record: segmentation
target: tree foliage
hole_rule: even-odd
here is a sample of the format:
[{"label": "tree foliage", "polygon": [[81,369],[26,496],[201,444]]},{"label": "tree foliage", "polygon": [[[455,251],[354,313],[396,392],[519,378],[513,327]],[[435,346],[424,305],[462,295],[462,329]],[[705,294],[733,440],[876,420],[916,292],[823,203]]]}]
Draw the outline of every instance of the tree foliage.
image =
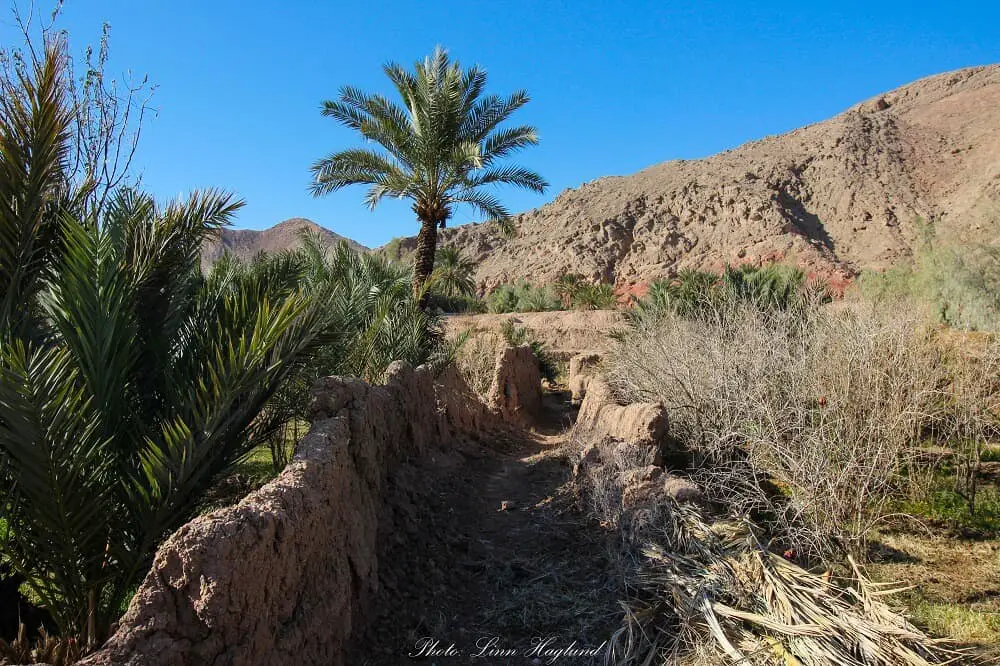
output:
[{"label": "tree foliage", "polygon": [[440,47],[428,58],[416,63],[412,72],[392,62],[382,68],[399,95],[399,102],[349,86],[341,87],[339,99],[323,102],[323,114],[358,132],[368,144],[379,147],[345,149],[322,158],[312,166],[314,195],[324,195],[350,185],[360,184],[368,187],[364,202],[373,209],[384,197],[409,199],[420,225],[413,278],[413,293],[423,299],[423,288],[434,268],[438,227],[443,228],[457,205],[467,205],[508,231],[512,229],[508,210],[489,188],[499,185],[511,185],[542,193],[548,183],[532,170],[504,162],[512,153],[538,142],[536,129],[527,125],[499,127],[530,100],[528,94],[520,90],[507,97],[485,94],[487,73],[477,65],[465,70]]},{"label": "tree foliage", "polygon": [[[370,382],[379,382],[392,361],[403,360],[414,366],[431,361],[441,349],[442,336],[437,318],[421,309],[411,294],[411,269],[375,254],[359,253],[342,242],[330,251],[317,234],[305,232],[300,250],[271,254],[260,254],[249,263],[242,263],[227,255],[213,267],[212,276],[231,273],[256,275],[261,282],[297,285],[308,298],[324,310],[329,330],[324,342],[313,354],[299,362],[268,403],[265,412],[275,423],[294,424],[308,417],[309,394],[318,378],[333,375],[357,376]],[[269,443],[276,472],[286,463],[288,450],[285,429],[278,428],[270,432]]]},{"label": "tree foliage", "polygon": [[81,634],[91,643],[103,637],[126,594],[143,578],[159,540],[191,516],[206,488],[278,425],[263,409],[278,386],[301,364],[325,344],[330,330],[326,311],[288,280],[259,272],[220,270],[205,278],[200,273],[201,242],[226,224],[242,203],[219,191],[204,191],[165,206],[131,189],[117,189],[101,208],[86,204],[70,178],[72,121],[62,51],[53,44],[31,69],[20,72],[16,94],[5,95],[0,105],[0,300],[0,488],[5,527],[0,537],[0,552],[66,633]]},{"label": "tree foliage", "polygon": [[435,291],[449,298],[474,295],[476,290],[474,278],[475,264],[465,258],[456,247],[446,246],[438,249],[436,255],[436,264],[430,280],[430,288]]}]

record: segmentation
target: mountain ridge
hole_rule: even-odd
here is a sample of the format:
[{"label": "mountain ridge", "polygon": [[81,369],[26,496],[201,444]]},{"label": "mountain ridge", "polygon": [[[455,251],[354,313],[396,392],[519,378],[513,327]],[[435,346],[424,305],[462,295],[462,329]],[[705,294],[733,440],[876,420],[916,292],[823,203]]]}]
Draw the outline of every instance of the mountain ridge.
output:
[{"label": "mountain ridge", "polygon": [[[833,117],[782,134],[767,136],[702,159],[664,161],[628,176],[607,176],[561,192],[552,202],[514,217],[516,236],[502,237],[491,225],[479,223],[441,230],[438,243],[456,246],[477,264],[476,278],[482,290],[519,279],[547,282],[566,270],[625,286],[667,276],[683,268],[721,269],[725,264],[788,261],[833,280],[848,279],[864,268],[885,268],[906,259],[919,241],[921,220],[932,221],[939,236],[948,241],[995,242],[1000,218],[1000,65],[986,65],[930,76],[860,102]],[[415,249],[415,236],[395,243],[403,256]]]},{"label": "mountain ridge", "polygon": [[[704,158],[672,160],[655,164],[630,175],[606,176],[566,190],[541,207],[514,216],[515,236],[504,237],[491,224],[472,223],[439,231],[439,245],[454,245],[477,264],[475,277],[481,291],[521,279],[547,283],[567,271],[626,287],[671,275],[686,267],[720,271],[727,264],[787,261],[832,281],[846,281],[864,268],[883,269],[907,259],[920,241],[926,221],[933,223],[936,234],[945,242],[997,243],[1000,233],[1000,65],[986,65],[933,75],[859,102],[833,117],[781,134],[766,136]],[[332,244],[342,239],[361,249],[368,249],[304,218],[292,218],[264,231],[228,230],[202,254],[208,264],[227,250],[247,259],[258,250],[275,251],[295,246],[302,227],[325,234]],[[400,259],[415,251],[415,235],[391,241],[377,250]]]},{"label": "mountain ridge", "polygon": [[202,251],[202,265],[206,268],[227,253],[245,261],[252,259],[260,251],[271,253],[291,249],[299,246],[302,232],[318,233],[325,245],[333,246],[343,241],[356,250],[367,252],[368,248],[349,238],[343,236],[306,218],[294,217],[262,230],[223,228],[217,237],[204,244]]}]

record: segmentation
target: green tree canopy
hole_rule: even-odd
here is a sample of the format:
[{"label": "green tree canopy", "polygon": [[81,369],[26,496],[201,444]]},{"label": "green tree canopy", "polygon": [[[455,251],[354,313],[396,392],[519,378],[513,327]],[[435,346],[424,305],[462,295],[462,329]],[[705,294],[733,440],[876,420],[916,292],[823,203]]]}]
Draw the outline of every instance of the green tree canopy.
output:
[{"label": "green tree canopy", "polygon": [[489,188],[503,183],[543,193],[548,183],[533,170],[503,162],[510,154],[538,142],[536,129],[527,125],[499,128],[509,117],[529,101],[528,93],[519,90],[508,97],[484,95],[487,73],[476,65],[465,70],[440,47],[411,71],[391,62],[382,68],[398,92],[399,102],[349,86],[342,87],[338,101],[324,101],[322,113],[357,131],[365,140],[379,148],[354,148],[333,153],[312,165],[314,195],[324,195],[350,185],[368,185],[365,201],[372,209],[385,197],[408,198],[420,224],[413,277],[413,292],[425,303],[424,288],[434,269],[438,228],[443,228],[456,205],[467,204],[504,229],[511,230],[510,213]]}]

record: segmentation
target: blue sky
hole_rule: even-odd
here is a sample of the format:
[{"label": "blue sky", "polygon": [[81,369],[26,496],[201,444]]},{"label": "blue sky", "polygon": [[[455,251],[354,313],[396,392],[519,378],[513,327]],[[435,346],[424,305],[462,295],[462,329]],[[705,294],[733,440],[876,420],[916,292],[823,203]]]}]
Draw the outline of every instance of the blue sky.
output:
[{"label": "blue sky", "polygon": [[[699,157],[826,118],[863,99],[924,76],[966,66],[1000,62],[1000,2],[667,2],[378,2],[175,0],[170,2],[67,0],[62,22],[77,50],[96,40],[103,21],[111,23],[112,71],[147,74],[158,87],[153,102],[159,114],[146,125],[137,163],[147,189],[166,199],[199,187],[217,186],[236,192],[248,201],[235,226],[261,229],[289,217],[307,217],[371,247],[417,230],[407,204],[389,200],[373,213],[362,205],[362,189],[348,189],[317,200],[308,193],[309,165],[325,153],[357,143],[351,133],[319,115],[319,104],[345,84],[390,93],[380,67],[387,59],[410,64],[441,43],[465,64],[480,63],[489,73],[492,93],[526,88],[534,100],[515,118],[538,127],[542,143],[517,157],[547,177],[552,188],[542,196],[506,189],[500,195],[513,211],[527,210],[550,200],[562,190],[604,175],[627,174],[668,159]],[[472,211],[457,211],[453,224],[475,220]],[[1,30],[5,44],[14,38],[7,20]]]}]

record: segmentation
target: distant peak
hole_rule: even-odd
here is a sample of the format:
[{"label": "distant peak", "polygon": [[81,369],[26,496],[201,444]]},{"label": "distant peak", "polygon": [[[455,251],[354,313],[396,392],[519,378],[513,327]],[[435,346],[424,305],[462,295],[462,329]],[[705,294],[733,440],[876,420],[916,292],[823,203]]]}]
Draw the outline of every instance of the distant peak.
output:
[{"label": "distant peak", "polygon": [[298,226],[306,226],[324,229],[321,225],[307,218],[297,217],[289,218],[278,223],[271,227],[273,229],[281,227]]}]

